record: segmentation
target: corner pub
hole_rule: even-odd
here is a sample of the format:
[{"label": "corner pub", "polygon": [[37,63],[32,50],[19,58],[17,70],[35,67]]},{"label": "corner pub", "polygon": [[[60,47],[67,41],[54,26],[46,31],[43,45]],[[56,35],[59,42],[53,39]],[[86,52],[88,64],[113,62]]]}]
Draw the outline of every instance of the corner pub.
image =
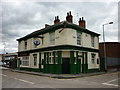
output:
[{"label": "corner pub", "polygon": [[86,28],[86,22],[83,17],[79,19],[78,26],[77,24],[73,24],[73,17],[70,10],[70,12],[67,13],[66,20],[60,22],[59,16],[56,16],[54,22],[54,24],[52,25],[45,24],[45,28],[43,28],[39,30],[37,30],[25,36],[18,39],[17,38],[18,44],[18,55],[20,62],[21,62],[19,66],[20,70],[24,70],[31,71],[47,73],[60,74],[76,74],[83,73],[98,72],[100,69],[99,49],[99,34],[96,33],[87,29]]}]

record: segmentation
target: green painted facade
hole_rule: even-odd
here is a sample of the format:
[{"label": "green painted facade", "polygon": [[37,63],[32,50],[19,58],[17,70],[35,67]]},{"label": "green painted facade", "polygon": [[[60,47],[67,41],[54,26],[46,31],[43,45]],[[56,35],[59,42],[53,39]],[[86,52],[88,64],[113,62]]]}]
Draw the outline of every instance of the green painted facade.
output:
[{"label": "green painted facade", "polygon": [[[49,52],[45,52],[44,55],[44,61],[43,66],[44,66],[42,70],[41,66],[42,62],[41,61],[41,53],[39,53],[39,68],[28,68],[20,67],[20,70],[32,71],[37,72],[49,73],[56,74],[62,74],[62,51],[54,51],[52,52],[53,54],[53,64],[50,64],[49,61]],[[87,52],[82,52],[82,55],[80,56],[78,56],[78,51],[70,51],[70,74],[75,74],[86,73],[97,72],[101,70],[97,69],[88,69],[88,61]],[[56,55],[57,57],[57,64],[56,61]],[[74,57],[74,53],[76,54]],[[76,60],[76,64],[75,62]]]},{"label": "green painted facade", "polygon": [[[60,55],[62,55],[61,51],[57,51],[59,52],[53,52],[54,57],[53,60],[53,64],[49,64],[49,52],[45,53],[44,54],[44,68],[41,70],[39,71],[43,71],[45,73],[50,73],[61,74],[62,72],[62,68],[61,70],[62,64],[61,65],[62,60],[62,56]],[[58,61],[56,65],[55,63],[55,55],[59,56],[58,57]],[[41,56],[40,55],[40,57],[41,57]],[[41,68],[40,67],[40,69],[41,69]]]},{"label": "green painted facade", "polygon": [[21,70],[30,71],[36,72],[40,72],[40,69],[38,68],[33,68],[23,67],[18,68]]}]

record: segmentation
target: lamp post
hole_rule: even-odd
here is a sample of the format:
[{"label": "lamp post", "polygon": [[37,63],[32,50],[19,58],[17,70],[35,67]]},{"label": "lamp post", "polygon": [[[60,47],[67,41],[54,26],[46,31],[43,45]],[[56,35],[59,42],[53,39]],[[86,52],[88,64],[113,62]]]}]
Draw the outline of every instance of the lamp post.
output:
[{"label": "lamp post", "polygon": [[108,22],[110,23],[103,24],[103,36],[104,48],[104,53],[105,65],[105,71],[107,71],[107,63],[106,54],[106,50],[105,39],[104,26],[106,25],[113,24],[113,22]]}]

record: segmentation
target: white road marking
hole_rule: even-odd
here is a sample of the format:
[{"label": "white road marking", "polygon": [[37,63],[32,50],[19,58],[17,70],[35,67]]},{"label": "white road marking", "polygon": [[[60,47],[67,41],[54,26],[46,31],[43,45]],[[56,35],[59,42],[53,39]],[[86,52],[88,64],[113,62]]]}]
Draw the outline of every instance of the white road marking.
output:
[{"label": "white road marking", "polygon": [[118,87],[118,85],[106,83],[102,83],[102,84],[111,86],[115,86]]},{"label": "white road marking", "polygon": [[111,86],[115,86],[118,87],[118,85],[113,84],[109,84],[112,82],[120,79],[119,77],[118,79],[114,79],[110,81],[103,83],[102,84]]},{"label": "white road marking", "polygon": [[34,83],[29,81],[17,78],[13,78],[16,80],[17,80],[27,83],[34,84]]},{"label": "white road marking", "polygon": [[[21,81],[26,83],[35,84],[32,82],[21,79],[17,78],[13,78],[13,79]],[[1,76],[8,77],[8,76],[4,74],[0,74]],[[11,77],[10,76],[10,78],[11,78]]]},{"label": "white road marking", "polygon": [[110,81],[106,82],[109,83],[115,81],[119,79],[120,79],[119,77],[118,79],[114,79]]},{"label": "white road marking", "polygon": [[7,75],[1,74],[0,75],[2,76],[9,77]]}]

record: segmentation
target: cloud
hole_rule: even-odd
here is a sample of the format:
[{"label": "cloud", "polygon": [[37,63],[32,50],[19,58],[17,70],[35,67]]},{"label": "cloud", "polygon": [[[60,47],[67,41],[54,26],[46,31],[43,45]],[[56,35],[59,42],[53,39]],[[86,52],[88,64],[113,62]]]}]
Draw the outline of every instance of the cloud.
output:
[{"label": "cloud", "polygon": [[[61,2],[62,3],[58,2],[3,2],[2,5],[2,34],[0,34],[1,37],[2,35],[2,40],[6,42],[6,52],[13,52],[17,51],[17,43],[16,39],[17,39],[26,35],[36,30],[43,28],[46,23],[49,24],[53,24],[54,18],[55,16],[59,16],[61,21],[65,20],[66,16],[66,14],[68,11],[72,11],[73,19],[74,23],[77,24],[78,24],[78,22],[79,18],[83,16],[85,19],[87,23],[87,27],[89,30],[97,32],[102,35],[102,24],[112,21],[114,22],[114,25],[105,26],[106,34],[106,40],[109,41],[117,41],[117,31],[118,33],[117,21],[118,17],[117,16],[117,3],[115,2],[109,2],[111,3],[103,2]],[[102,41],[102,37],[100,37],[100,41]],[[2,45],[3,46],[0,50],[2,50],[4,46]],[[110,30],[109,31],[109,32],[106,31]],[[3,43],[2,41],[1,43]]]}]

